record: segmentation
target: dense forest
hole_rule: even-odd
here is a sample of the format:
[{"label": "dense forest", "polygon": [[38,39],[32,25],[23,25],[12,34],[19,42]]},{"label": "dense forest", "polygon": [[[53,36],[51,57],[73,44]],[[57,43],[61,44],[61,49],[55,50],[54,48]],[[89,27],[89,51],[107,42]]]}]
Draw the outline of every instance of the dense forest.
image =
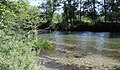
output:
[{"label": "dense forest", "polygon": [[[15,24],[13,25],[21,28],[25,30],[30,30],[34,28],[44,29],[53,30],[59,30],[82,31],[80,30],[87,31],[95,31],[93,30],[102,31],[119,31],[120,23],[120,1],[118,0],[100,0],[102,1],[96,0],[45,0],[36,7],[34,6],[29,7],[29,4],[24,4],[26,5],[19,3],[18,4],[16,3],[12,5],[14,6],[17,5],[16,8],[11,7],[13,6],[8,6],[10,8],[5,7],[7,10],[6,9],[4,13],[4,11],[2,8],[4,8],[4,6],[1,6],[1,13],[2,11],[1,15],[3,15],[7,17],[1,17],[1,19],[9,18],[7,20],[8,21],[6,22],[11,21],[11,16],[12,18],[13,19],[20,19],[13,22],[17,22],[19,24]],[[27,8],[24,10],[20,8],[25,7]],[[2,19],[1,22],[5,22],[6,20],[3,21]],[[6,6],[9,5],[9,4],[6,3]],[[11,12],[10,10],[14,10],[13,9],[15,10]],[[16,16],[18,14],[22,14],[17,16]],[[16,15],[12,15],[11,14],[16,14]],[[10,15],[8,16],[9,13]],[[23,2],[25,2],[24,0]],[[28,11],[25,11],[26,10]],[[7,16],[6,15],[7,13]],[[17,26],[18,25],[20,26]],[[113,30],[110,30],[111,29]]]},{"label": "dense forest", "polygon": [[[49,26],[50,27],[52,28],[50,29],[71,30],[88,30],[88,31],[92,29],[89,29],[89,27],[92,27],[93,32],[96,29],[98,29],[99,32],[99,28],[100,29],[104,31],[111,28],[113,29],[118,28],[117,30],[119,29],[120,17],[119,19],[120,15],[120,1],[118,0],[100,0],[102,1],[94,0],[46,0],[43,2],[38,7],[41,11],[40,16],[43,17],[41,22],[45,22],[46,21],[47,23],[45,27]],[[44,28],[44,24],[41,28]],[[104,29],[105,27],[107,29]],[[103,29],[101,29],[102,27]]]}]

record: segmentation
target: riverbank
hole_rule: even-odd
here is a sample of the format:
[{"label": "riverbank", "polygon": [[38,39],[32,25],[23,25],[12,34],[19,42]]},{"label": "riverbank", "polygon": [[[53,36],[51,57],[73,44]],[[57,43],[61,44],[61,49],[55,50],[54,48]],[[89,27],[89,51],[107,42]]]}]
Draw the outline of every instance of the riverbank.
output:
[{"label": "riverbank", "polygon": [[118,62],[106,57],[103,57],[99,55],[90,55],[88,56],[87,56],[79,58],[69,57],[70,58],[66,57],[58,57],[48,56],[40,57],[40,62],[41,60],[40,64],[41,63],[40,65],[44,67],[45,70],[114,70],[112,69],[117,70],[117,69],[112,68],[115,66],[120,66],[120,64]]},{"label": "riverbank", "polygon": [[[104,23],[92,25],[82,24],[84,25],[78,24],[74,25],[70,27],[69,28],[67,24],[67,26],[60,25],[60,23],[58,24],[53,25],[53,26],[47,24],[47,23],[45,24],[44,24],[40,26],[37,27],[40,29],[45,29],[46,30],[57,31],[55,30],[60,31],[85,31],[98,32],[120,32],[120,24],[116,24],[112,23],[114,24],[106,23],[107,24]],[[62,24],[63,23],[61,23],[61,24]]]}]

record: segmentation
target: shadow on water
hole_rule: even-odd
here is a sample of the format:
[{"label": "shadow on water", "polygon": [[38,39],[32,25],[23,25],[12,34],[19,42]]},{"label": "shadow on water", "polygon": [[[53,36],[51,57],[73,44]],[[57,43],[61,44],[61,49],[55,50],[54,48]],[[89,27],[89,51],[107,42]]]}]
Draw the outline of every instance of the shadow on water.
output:
[{"label": "shadow on water", "polygon": [[110,38],[120,38],[120,33],[111,33],[109,37]]}]

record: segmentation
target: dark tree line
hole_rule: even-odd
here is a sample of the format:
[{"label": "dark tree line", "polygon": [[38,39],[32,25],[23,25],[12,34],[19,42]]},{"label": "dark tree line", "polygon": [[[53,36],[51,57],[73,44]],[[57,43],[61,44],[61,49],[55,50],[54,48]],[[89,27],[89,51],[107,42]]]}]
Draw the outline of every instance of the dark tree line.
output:
[{"label": "dark tree line", "polygon": [[[78,25],[86,24],[89,25],[95,25],[103,23],[106,24],[113,24],[118,25],[120,22],[120,0],[100,0],[102,1],[94,0],[44,0],[46,1],[42,3],[39,7],[40,9],[44,10],[41,15],[44,16],[44,20],[48,20],[46,21],[50,23],[55,23],[53,22],[52,21],[53,17],[55,12],[58,11],[60,12],[62,11],[63,12],[59,14],[62,15],[62,21],[60,25],[63,25],[65,27],[67,26],[68,28]],[[63,9],[60,11],[59,10],[59,9]]]}]

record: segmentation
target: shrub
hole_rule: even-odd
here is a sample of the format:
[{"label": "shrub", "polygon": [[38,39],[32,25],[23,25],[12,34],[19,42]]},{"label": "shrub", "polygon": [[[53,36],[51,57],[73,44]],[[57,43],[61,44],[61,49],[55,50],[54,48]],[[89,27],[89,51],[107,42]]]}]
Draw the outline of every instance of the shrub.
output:
[{"label": "shrub", "polygon": [[32,41],[34,46],[39,49],[44,48],[45,49],[49,49],[53,48],[53,44],[52,44],[48,42],[46,41],[48,40],[38,39],[36,40],[34,40]]},{"label": "shrub", "polygon": [[[30,49],[31,45],[29,41],[28,43],[28,41],[24,39],[23,40],[16,34],[15,36],[13,33],[13,36],[9,35],[5,35],[7,34],[1,30],[0,31],[0,70],[33,70],[33,59],[35,58],[34,54],[35,56],[35,53],[31,52],[31,47]],[[21,34],[20,36],[22,36]]]}]

